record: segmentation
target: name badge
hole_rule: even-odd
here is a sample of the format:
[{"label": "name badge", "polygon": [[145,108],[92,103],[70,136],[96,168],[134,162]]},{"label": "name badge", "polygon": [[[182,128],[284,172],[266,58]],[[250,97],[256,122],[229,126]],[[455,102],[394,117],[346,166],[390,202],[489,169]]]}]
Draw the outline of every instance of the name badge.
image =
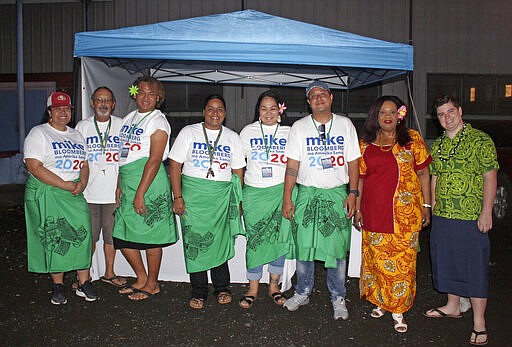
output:
[{"label": "name badge", "polygon": [[322,167],[325,173],[326,172],[331,172],[334,170],[333,167],[332,159],[330,157],[326,157],[321,159]]},{"label": "name badge", "polygon": [[106,161],[106,155],[103,153],[99,153],[97,157],[97,161],[96,164],[99,170],[105,170],[106,166],[107,166]]},{"label": "name badge", "polygon": [[130,147],[128,143],[121,148],[119,157],[119,161],[125,161],[127,158],[129,153]]},{"label": "name badge", "polygon": [[262,179],[265,180],[271,180],[272,178],[272,167],[262,167]]}]

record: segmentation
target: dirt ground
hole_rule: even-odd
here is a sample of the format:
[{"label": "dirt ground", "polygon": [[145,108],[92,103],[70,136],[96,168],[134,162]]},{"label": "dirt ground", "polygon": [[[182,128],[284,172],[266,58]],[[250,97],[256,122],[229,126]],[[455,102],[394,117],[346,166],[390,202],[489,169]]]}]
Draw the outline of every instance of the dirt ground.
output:
[{"label": "dirt ground", "polygon": [[[62,346],[66,345],[85,346],[137,346],[141,345],[162,346],[390,346],[467,346],[472,324],[471,310],[461,319],[429,319],[422,316],[424,310],[444,303],[445,297],[432,289],[428,247],[428,230],[423,232],[421,238],[422,251],[418,256],[418,291],[414,307],[405,315],[410,328],[406,334],[395,333],[389,313],[381,319],[374,319],[369,316],[372,306],[358,297],[358,278],[347,279],[349,317],[348,321],[334,321],[325,283],[325,272],[320,263],[316,268],[316,286],[309,305],[301,307],[297,312],[290,312],[275,305],[266,295],[267,287],[262,284],[258,300],[250,310],[242,310],[237,306],[238,299],[246,290],[246,285],[234,284],[232,288],[235,300],[232,304],[221,306],[211,296],[204,310],[196,311],[188,308],[189,285],[185,283],[161,282],[161,293],[144,302],[133,302],[118,293],[112,286],[99,282],[94,282],[101,296],[100,301],[88,303],[73,294],[70,287],[72,274],[66,276],[67,305],[55,306],[49,302],[51,283],[47,275],[36,274],[27,272],[25,223],[22,203],[23,185],[0,185],[0,257],[1,263],[0,329],[3,346]],[[492,237],[493,245],[489,302],[487,316],[490,346],[512,346],[512,336],[509,330],[512,325],[511,266],[512,242],[510,225],[494,228]],[[293,289],[285,293],[291,297]]]}]

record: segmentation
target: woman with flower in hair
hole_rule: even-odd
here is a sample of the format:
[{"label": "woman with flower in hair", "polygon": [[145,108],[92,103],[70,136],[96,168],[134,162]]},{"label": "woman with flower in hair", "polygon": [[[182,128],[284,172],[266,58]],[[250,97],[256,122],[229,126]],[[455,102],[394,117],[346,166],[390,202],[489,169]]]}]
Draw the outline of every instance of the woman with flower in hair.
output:
[{"label": "woman with flower in hair", "polygon": [[284,153],[290,127],[281,124],[285,115],[286,106],[274,91],[268,90],[260,95],[256,104],[254,122],[246,126],[240,134],[247,163],[247,167],[244,178],[243,201],[243,212],[247,237],[246,254],[247,277],[249,281],[249,290],[241,299],[239,305],[245,309],[250,308],[257,297],[259,285],[262,274],[263,265],[268,264],[268,270],[270,274],[269,295],[277,305],[283,305],[286,299],[280,291],[278,286],[283,269],[286,256],[290,254],[291,244],[291,223],[281,215],[284,177],[286,166],[286,157]]},{"label": "woman with flower in hair", "polygon": [[376,306],[369,315],[374,318],[381,318],[387,311],[392,313],[395,331],[403,333],[408,330],[403,314],[412,307],[416,292],[416,261],[419,231],[430,223],[430,185],[429,164],[432,159],[423,140],[418,132],[406,127],[405,118],[407,111],[404,102],[395,96],[382,96],[376,100],[370,108],[368,117],[365,123],[360,144],[361,151],[359,189],[360,195],[357,200],[354,221],[355,227],[362,231],[362,261],[360,283],[360,295]]},{"label": "woman with flower in hair", "polygon": [[[120,249],[136,275],[135,282],[123,288],[118,292],[128,295],[129,299],[136,301],[145,300],[160,292],[158,277],[163,253],[162,248],[176,242],[178,238],[177,229],[173,213],[170,186],[163,162],[167,157],[171,128],[165,116],[159,109],[165,98],[165,91],[160,81],[150,76],[142,76],[137,79],[129,90],[136,103],[137,109],[129,113],[124,119],[119,135],[120,143],[118,188],[116,192],[116,203],[118,207],[115,214],[115,223],[113,231],[114,248]],[[147,271],[142,259],[141,250],[145,250]]]}]

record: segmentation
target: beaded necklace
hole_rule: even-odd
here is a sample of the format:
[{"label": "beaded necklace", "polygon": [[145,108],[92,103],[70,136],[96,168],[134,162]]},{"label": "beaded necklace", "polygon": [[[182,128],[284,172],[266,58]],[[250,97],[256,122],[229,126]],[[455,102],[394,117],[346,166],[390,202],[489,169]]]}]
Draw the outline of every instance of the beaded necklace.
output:
[{"label": "beaded necklace", "polygon": [[[381,143],[381,139],[379,139],[378,143],[379,147],[382,152],[387,152],[391,151],[396,143],[396,134],[395,137],[390,145],[384,145]],[[390,147],[388,149],[384,149],[383,147],[387,147],[388,146]],[[381,133],[379,129],[379,134]]]},{"label": "beaded necklace", "polygon": [[446,130],[441,137],[437,151],[438,157],[441,161],[445,161],[445,162],[451,159],[455,154],[455,153],[459,146],[464,136],[466,127],[466,123],[465,122],[462,129],[462,133],[460,135],[456,144],[452,149],[449,154],[447,158],[441,156],[443,140],[446,138]]}]

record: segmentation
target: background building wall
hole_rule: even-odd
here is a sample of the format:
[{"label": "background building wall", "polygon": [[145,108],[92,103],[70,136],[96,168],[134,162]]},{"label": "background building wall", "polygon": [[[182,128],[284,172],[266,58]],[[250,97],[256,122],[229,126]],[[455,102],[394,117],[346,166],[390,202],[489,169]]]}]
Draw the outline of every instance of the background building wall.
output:
[{"label": "background building wall", "polygon": [[[512,74],[512,45],[508,36],[512,31],[512,4],[510,0],[388,0],[384,1],[368,0],[253,0],[114,0],[102,1],[62,3],[24,4],[24,54],[25,74],[73,72],[73,43],[74,33],[89,30],[103,30],[241,10],[252,9],[275,15],[380,39],[410,44],[410,37],[415,48],[415,67],[413,75],[413,93],[422,126],[429,111],[426,94],[427,73],[439,73]],[[16,5],[0,5],[0,74],[16,74]],[[404,82],[386,84],[382,91],[407,96]],[[243,97],[244,93],[238,90],[237,95]]]}]

